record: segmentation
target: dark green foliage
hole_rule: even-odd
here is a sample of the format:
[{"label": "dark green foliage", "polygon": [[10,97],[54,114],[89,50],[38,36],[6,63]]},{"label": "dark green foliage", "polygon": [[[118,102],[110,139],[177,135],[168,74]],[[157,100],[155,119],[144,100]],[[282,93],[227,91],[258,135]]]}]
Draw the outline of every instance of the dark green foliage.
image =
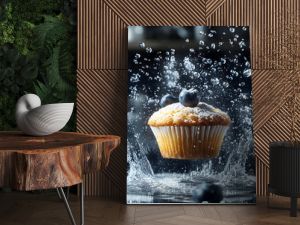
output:
[{"label": "dark green foliage", "polygon": [[[62,102],[75,102],[76,94],[76,0],[8,0],[0,3],[0,108],[0,130],[15,128],[14,117],[14,108],[17,99],[26,92],[35,93],[40,96],[43,104]],[[73,116],[66,130],[75,130],[75,117]],[[4,112],[6,107],[10,108],[7,113]]]},{"label": "dark green foliage", "polygon": [[29,92],[33,90],[33,82],[37,77],[37,69],[35,60],[29,56],[21,55],[15,47],[7,44],[0,47],[0,95],[16,96],[26,92]]},{"label": "dark green foliage", "polygon": [[63,7],[62,12],[68,20],[68,21],[72,26],[76,26],[77,22],[77,0],[65,0],[63,4]]},{"label": "dark green foliage", "polygon": [[7,44],[0,46],[0,112],[0,128],[4,130],[10,130],[15,128],[14,110],[15,104],[19,96],[23,95],[26,92],[33,92],[33,82],[37,77],[37,69],[36,64],[34,59],[27,56],[21,55],[15,47],[9,44]]},{"label": "dark green foliage", "polygon": [[15,99],[9,96],[5,95],[0,95],[0,126],[1,130],[14,130],[16,127],[15,119],[14,117],[15,111],[14,107],[15,103]]},{"label": "dark green foliage", "polygon": [[72,101],[75,97],[76,89],[74,88],[75,80],[74,57],[71,50],[72,44],[72,38],[68,24],[61,18],[45,16],[45,21],[36,27],[35,30],[34,48],[39,55],[40,63],[40,81],[35,82],[35,88],[36,92],[41,98],[43,103],[59,102]]},{"label": "dark green foliage", "polygon": [[16,16],[18,20],[28,21],[32,23],[37,24],[41,22],[43,14],[44,15],[56,15],[60,13],[65,1],[63,0],[8,0],[7,2],[11,3],[13,7],[13,14],[15,18]]},{"label": "dark green foliage", "polygon": [[32,30],[34,26],[34,24],[33,24],[28,21],[26,21],[20,20],[18,16],[16,17],[15,13],[14,13],[12,4],[10,2],[9,4],[1,6],[0,5],[2,13],[0,19],[0,46],[4,45],[9,43],[14,45],[22,54],[27,54],[29,50],[30,40],[32,36]]},{"label": "dark green foliage", "polygon": [[[57,17],[44,16],[44,22],[35,27],[34,32],[35,34],[33,42],[33,47],[39,56],[39,80],[34,83],[36,95],[39,95],[43,103],[64,102],[74,102],[76,95],[76,90],[75,86],[76,80],[75,74],[76,74],[75,66],[76,62],[74,56],[77,54],[72,50],[77,48],[75,46],[76,42],[71,27],[65,17],[61,15]],[[67,125],[75,127],[75,120],[74,120]]]}]

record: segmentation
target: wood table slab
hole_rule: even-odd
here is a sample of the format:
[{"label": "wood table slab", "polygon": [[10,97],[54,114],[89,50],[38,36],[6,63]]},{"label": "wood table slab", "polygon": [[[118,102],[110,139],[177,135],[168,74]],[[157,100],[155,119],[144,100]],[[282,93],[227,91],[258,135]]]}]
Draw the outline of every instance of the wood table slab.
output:
[{"label": "wood table slab", "polygon": [[51,135],[38,137],[29,136],[25,135],[20,132],[0,132],[0,187],[9,187],[13,189],[29,191],[30,190],[47,189],[70,186],[81,183],[84,175],[90,173],[102,170],[108,165],[111,152],[120,144],[120,137],[111,135],[91,135],[68,132],[58,132]]}]

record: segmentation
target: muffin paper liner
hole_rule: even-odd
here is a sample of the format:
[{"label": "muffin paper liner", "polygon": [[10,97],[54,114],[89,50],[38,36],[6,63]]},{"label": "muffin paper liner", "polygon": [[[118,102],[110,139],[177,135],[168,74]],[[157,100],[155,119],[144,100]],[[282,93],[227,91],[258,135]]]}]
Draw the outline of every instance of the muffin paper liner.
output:
[{"label": "muffin paper liner", "polygon": [[150,126],[153,132],[158,144],[161,154],[163,158],[188,159],[201,159],[217,157],[219,153],[225,135],[229,127],[230,126],[217,125],[212,126],[164,126],[156,127]]}]

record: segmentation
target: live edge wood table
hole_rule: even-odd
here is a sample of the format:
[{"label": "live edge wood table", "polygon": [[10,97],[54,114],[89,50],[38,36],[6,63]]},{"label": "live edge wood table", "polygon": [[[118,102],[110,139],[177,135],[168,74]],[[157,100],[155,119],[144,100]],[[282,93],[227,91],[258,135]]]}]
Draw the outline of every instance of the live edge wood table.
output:
[{"label": "live edge wood table", "polygon": [[77,225],[62,187],[68,187],[74,185],[79,184],[80,200],[80,223],[84,225],[84,187],[82,183],[84,175],[105,169],[109,162],[110,154],[120,143],[120,137],[110,135],[104,136],[90,135],[68,132],[59,132],[48,136],[36,137],[28,136],[18,132],[0,132],[0,187],[9,187],[16,190],[24,191],[28,191],[46,189],[57,189],[58,195],[62,198],[73,225]]}]

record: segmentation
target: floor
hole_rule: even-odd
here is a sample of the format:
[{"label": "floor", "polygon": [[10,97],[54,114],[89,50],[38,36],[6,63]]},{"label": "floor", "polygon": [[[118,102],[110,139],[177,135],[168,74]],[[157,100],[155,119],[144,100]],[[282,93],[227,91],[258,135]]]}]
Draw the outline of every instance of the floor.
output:
[{"label": "floor", "polygon": [[[257,205],[225,205],[135,205],[131,205],[127,206],[118,202],[103,200],[96,198],[86,198],[86,225],[182,225],[215,225],[263,225],[280,224],[284,225],[293,224],[300,224],[300,210],[299,217],[295,218],[289,217],[289,210],[267,209],[265,199],[259,199]],[[25,193],[20,192],[16,193],[0,193],[0,225],[69,225],[70,223],[62,202],[57,198],[56,193]],[[287,199],[272,199],[272,205],[277,206],[289,207]],[[75,195],[70,198],[75,214],[79,212],[79,202]]]}]

